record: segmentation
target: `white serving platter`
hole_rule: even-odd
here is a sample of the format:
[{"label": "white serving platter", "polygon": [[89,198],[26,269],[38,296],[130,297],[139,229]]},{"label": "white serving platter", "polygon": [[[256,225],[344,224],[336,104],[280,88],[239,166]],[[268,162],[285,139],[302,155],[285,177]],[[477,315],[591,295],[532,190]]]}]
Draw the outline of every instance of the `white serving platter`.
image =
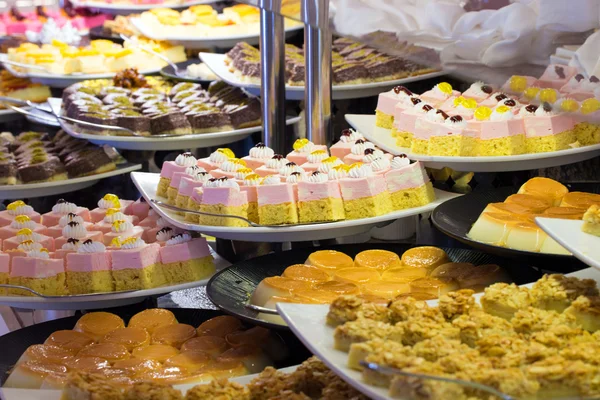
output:
[{"label": "white serving platter", "polygon": [[[108,145],[118,149],[135,150],[176,150],[192,148],[198,148],[213,147],[238,141],[243,139],[255,132],[262,131],[262,126],[212,133],[193,134],[169,137],[115,136],[108,136],[85,133],[81,133],[77,130],[73,129],[73,125],[66,123],[61,120],[60,123],[62,129],[70,135],[78,139],[84,139],[98,145]],[[47,101],[54,111],[60,115],[61,111],[62,100],[57,98],[52,98]],[[286,121],[286,125],[293,125],[300,121],[300,116],[296,117],[288,117]]]},{"label": "white serving platter", "polygon": [[72,2],[73,6],[79,8],[79,7],[94,8],[106,14],[119,15],[128,15],[138,13],[152,9],[161,8],[184,9],[196,5],[213,3],[215,0],[207,0],[181,1],[166,2],[154,4],[138,4],[116,3],[111,3],[103,1],[96,1],[74,0]]},{"label": "white serving platter", "polygon": [[[0,296],[0,305],[4,305],[17,308],[41,310],[77,310],[107,308],[133,304],[140,302],[145,298],[152,296],[159,296],[168,293],[197,287],[206,285],[210,279],[210,276],[203,280],[142,290],[131,291],[100,294],[76,295],[48,298],[23,296]],[[218,271],[231,265],[230,263],[215,252],[211,248],[211,252],[213,256],[216,269]]]},{"label": "white serving platter", "polygon": [[382,149],[394,155],[405,154],[412,160],[417,160],[423,162],[425,166],[438,169],[445,167],[464,172],[502,172],[528,170],[559,166],[578,162],[590,159],[600,155],[600,144],[546,153],[534,153],[510,156],[453,157],[447,156],[433,156],[411,153],[410,149],[397,146],[396,141],[391,135],[391,130],[375,126],[376,116],[372,115],[347,114],[345,117],[347,122],[356,130],[363,134],[366,138]]},{"label": "white serving platter", "polygon": [[[176,35],[170,34],[168,30],[164,32],[146,25],[140,18],[131,18],[130,20],[133,26],[144,36],[154,40],[167,41],[173,44],[183,45],[186,49],[205,49],[208,47],[227,48],[231,48],[239,42],[245,42],[251,45],[258,45],[260,41],[260,29],[258,23],[256,25],[256,30],[252,32],[221,36]],[[295,21],[294,26],[285,28],[285,34],[288,38],[298,31],[303,29],[305,26]]]},{"label": "white serving platter", "polygon": [[396,220],[432,211],[438,205],[445,201],[460,195],[435,189],[436,200],[425,206],[393,212],[382,216],[360,219],[317,224],[293,225],[282,227],[232,227],[197,225],[184,221],[183,217],[177,215],[172,211],[161,207],[152,202],[151,199],[166,201],[166,199],[156,196],[156,189],[160,178],[160,174],[137,172],[131,175],[132,180],[142,195],[155,210],[172,224],[180,228],[191,231],[196,231],[222,239],[239,240],[255,242],[291,242],[321,240],[361,234],[368,231],[374,227],[385,225]]},{"label": "white serving platter", "polygon": [[[332,88],[332,99],[336,100],[360,98],[373,96],[390,89],[395,86],[445,75],[445,71],[432,73],[408,77],[402,79],[364,84],[344,85],[334,85]],[[200,52],[199,56],[202,61],[222,80],[233,86],[239,87],[254,95],[260,96],[260,84],[243,82],[240,78],[230,71],[227,65],[225,65],[225,54],[204,53]],[[305,90],[304,86],[296,86],[286,85],[286,100],[304,100],[304,94]]]},{"label": "white serving platter", "polygon": [[[85,80],[100,79],[106,79],[113,78],[117,73],[112,72],[93,74],[74,73],[69,75],[63,74],[51,74],[41,71],[30,69],[27,71],[19,71],[13,66],[3,62],[3,61],[7,60],[7,54],[3,53],[0,53],[0,63],[14,76],[22,78],[27,78],[34,82],[36,82],[55,88],[65,88],[71,85]],[[150,74],[156,74],[160,72],[161,67],[152,69],[139,71],[140,73],[145,75]]]},{"label": "white serving platter", "polygon": [[[348,353],[334,349],[334,329],[326,324],[326,316],[329,310],[329,305],[312,305],[288,303],[278,303],[277,308],[280,314],[294,333],[313,354],[318,357],[334,372],[349,384],[373,400],[387,400],[392,399],[389,395],[387,389],[364,384],[360,372],[347,367]],[[583,279],[590,278],[600,282],[600,271],[589,268],[567,275]],[[437,299],[428,303],[432,305],[437,305]],[[482,296],[480,294],[475,296],[477,300]],[[523,286],[530,287],[532,283]]]},{"label": "white serving platter", "polygon": [[89,176],[58,181],[26,184],[10,185],[0,185],[0,199],[5,200],[40,197],[72,192],[89,187],[101,180],[107,178],[128,173],[142,168],[142,164],[124,164],[118,165],[116,170]]},{"label": "white serving platter", "polygon": [[547,234],[568,250],[577,258],[588,266],[598,269],[600,269],[600,237],[583,232],[581,228],[584,222],[580,220],[573,220],[546,218],[537,217],[535,220],[536,224]]}]

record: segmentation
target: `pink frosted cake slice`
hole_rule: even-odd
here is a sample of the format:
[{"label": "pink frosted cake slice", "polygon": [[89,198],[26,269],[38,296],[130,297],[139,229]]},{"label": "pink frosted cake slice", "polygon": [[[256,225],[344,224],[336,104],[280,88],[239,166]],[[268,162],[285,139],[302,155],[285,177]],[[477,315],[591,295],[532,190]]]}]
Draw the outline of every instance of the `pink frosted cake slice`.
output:
[{"label": "pink frosted cake slice", "polygon": [[172,177],[169,186],[167,190],[167,203],[172,205],[176,205],[176,199],[178,194],[180,183],[183,178],[191,178],[199,172],[207,172],[203,168],[195,165],[189,167],[183,172],[175,172]]},{"label": "pink frosted cake slice", "polygon": [[59,199],[56,204],[52,207],[52,211],[49,212],[42,215],[42,223],[48,227],[50,227],[58,225],[60,218],[69,213],[75,214],[81,217],[83,221],[87,222],[91,221],[90,213],[89,209],[83,207],[79,207],[73,203],[67,202],[63,199]]},{"label": "pink frosted cake slice", "polygon": [[536,83],[537,86],[544,88],[548,88],[559,89],[565,85],[571,78],[577,74],[577,68],[569,66],[554,64],[550,64],[546,69],[542,75]]},{"label": "pink frosted cake slice", "polygon": [[301,165],[300,166],[305,172],[310,173],[316,171],[323,160],[328,159],[329,155],[326,150],[315,150],[308,155],[307,160],[308,161]]},{"label": "pink frosted cake slice", "polygon": [[501,91],[507,93],[517,96],[521,96],[527,88],[535,85],[537,81],[537,78],[531,76],[527,76],[513,75],[504,84],[501,88]]},{"label": "pink frosted cake slice", "polygon": [[156,221],[161,217],[156,213],[156,211],[152,209],[149,212],[148,217],[147,217],[138,224],[138,226],[147,227],[152,227],[156,225]]},{"label": "pink frosted cake slice", "polygon": [[41,223],[41,218],[40,214],[35,211],[32,207],[26,204],[22,201],[18,200],[7,205],[6,210],[0,212],[0,227],[6,226],[11,224],[16,216],[21,215],[26,215],[32,220],[38,223]]},{"label": "pink frosted cake slice", "polygon": [[112,252],[112,273],[116,291],[148,289],[164,285],[167,282],[160,264],[160,257],[159,252],[161,247],[158,243],[147,244],[140,238],[128,238],[121,242],[121,248]]},{"label": "pink frosted cake slice", "polygon": [[91,228],[85,228],[91,231],[99,231],[105,234],[112,232],[113,223],[116,221],[121,220],[127,221],[134,225],[138,225],[140,221],[137,216],[131,215],[126,215],[116,208],[112,208],[107,210],[106,215],[102,221],[97,223],[93,224]]},{"label": "pink frosted cake slice", "polygon": [[197,160],[196,165],[203,168],[209,172],[218,168],[219,168],[220,164],[227,160],[231,158],[235,158],[235,154],[230,149],[226,148],[219,148],[209,156],[209,157]]},{"label": "pink frosted cake slice", "polygon": [[53,226],[47,228],[47,232],[46,235],[56,239],[62,235],[62,231],[67,224],[72,221],[77,222],[85,227],[86,230],[91,231],[96,229],[93,229],[94,225],[90,222],[84,222],[83,218],[73,213],[70,213],[63,216],[59,219],[58,225]]},{"label": "pink frosted cake slice", "polygon": [[257,144],[249,150],[249,155],[241,159],[245,161],[247,167],[254,170],[264,165],[275,155],[273,149],[269,148],[262,142]]},{"label": "pink frosted cake slice", "polygon": [[160,178],[157,189],[157,195],[163,197],[167,197],[167,193],[173,174],[177,172],[184,172],[187,168],[197,164],[197,161],[193,154],[188,152],[178,155],[175,161],[168,161],[164,162],[161,169]]},{"label": "pink frosted cake slice", "polygon": [[[199,210],[203,212],[218,215],[230,215],[248,218],[248,204],[247,193],[240,190],[240,186],[234,181],[225,177],[223,178],[212,178],[204,185],[202,199]],[[199,215],[199,224],[203,225],[222,226],[244,227],[248,226],[246,222],[237,218],[227,218],[205,215]]]},{"label": "pink frosted cake slice", "polygon": [[139,221],[144,220],[148,215],[150,208],[149,204],[145,200],[142,196],[139,199],[129,205],[125,210],[125,215],[132,215],[137,217]]},{"label": "pink frosted cake slice", "polygon": [[418,162],[411,164],[406,155],[394,157],[391,164],[391,170],[384,174],[388,192],[390,193],[393,210],[399,210],[423,206],[435,200],[434,190],[422,164]]},{"label": "pink frosted cake slice", "polygon": [[302,180],[297,183],[298,193],[298,209],[299,219],[300,223],[331,221],[336,221],[345,219],[344,207],[338,181],[328,179],[328,174],[323,172],[315,171],[307,176],[306,180]]},{"label": "pink frosted cake slice", "polygon": [[218,169],[210,171],[210,174],[215,178],[224,178],[232,179],[235,177],[235,173],[239,170],[247,167],[245,161],[240,159],[235,158],[231,158],[223,162]]},{"label": "pink frosted cake slice", "polygon": [[18,231],[25,228],[29,229],[38,234],[46,235],[48,229],[43,225],[35,222],[25,215],[19,215],[12,221],[10,225],[0,228],[0,239],[4,240],[12,237],[17,235]]},{"label": "pink frosted cake slice", "polygon": [[206,239],[202,238],[192,239],[188,233],[183,233],[174,235],[166,242],[165,246],[160,248],[160,258],[164,275],[169,283],[174,284],[197,281],[205,279],[215,273],[215,265],[208,245]]},{"label": "pink frosted cake slice", "polygon": [[119,209],[121,212],[125,213],[125,209],[134,201],[120,200],[117,195],[111,194],[106,194],[103,198],[98,201],[98,207],[90,211],[90,216],[91,222],[96,223],[102,221],[106,215],[107,210],[113,208]]},{"label": "pink frosted cake slice", "polygon": [[288,162],[284,167],[279,170],[279,175],[281,182],[286,182],[287,178],[292,174],[297,172],[301,174],[305,174],[307,172],[304,169],[297,165],[293,162]]},{"label": "pink frosted cake slice", "polygon": [[183,177],[179,184],[178,191],[177,195],[175,199],[175,206],[186,209],[189,207],[188,203],[191,196],[192,196],[194,188],[201,188],[212,176],[207,172],[198,171],[191,177]]},{"label": "pink frosted cake slice", "polygon": [[308,156],[311,153],[316,150],[327,150],[327,146],[321,145],[316,145],[307,139],[297,139],[293,145],[293,151],[289,153],[286,157],[289,161],[301,165],[307,162]]},{"label": "pink frosted cake slice", "polygon": [[240,185],[240,191],[246,193],[248,204],[248,217],[252,222],[259,223],[258,204],[257,186],[259,186],[261,181],[261,177],[257,174],[251,174],[247,175]]},{"label": "pink frosted cake slice", "polygon": [[461,96],[467,99],[472,99],[479,103],[487,99],[495,90],[493,86],[484,83],[484,82],[479,81],[472,84]]},{"label": "pink frosted cake slice", "polygon": [[370,149],[374,149],[376,145],[364,139],[358,139],[351,148],[351,152],[343,158],[343,162],[348,165],[353,164],[357,162],[361,162],[365,155],[365,150]]},{"label": "pink frosted cake slice", "polygon": [[[157,243],[162,246],[164,246],[169,239],[173,236],[177,234],[177,233],[174,228],[173,228],[169,226],[165,226],[156,232],[153,242]],[[146,241],[145,237],[143,236],[144,241]]]},{"label": "pink frosted cake slice", "polygon": [[54,253],[51,253],[51,258],[55,258],[66,259],[66,255],[71,253],[75,253],[82,242],[78,239],[73,238],[69,238],[66,243],[63,244],[61,248],[56,249]]},{"label": "pink frosted cake slice", "polygon": [[282,183],[280,177],[272,175],[263,179],[261,185],[257,187],[259,222],[264,225],[274,225],[293,224],[298,223],[298,213],[295,195],[292,184]]},{"label": "pink frosted cake slice", "polygon": [[575,123],[573,119],[569,114],[563,113],[556,113],[548,103],[545,103],[536,109],[533,116],[525,116],[523,120],[525,131],[525,144],[528,153],[536,153],[547,152],[568,149],[570,144],[574,143],[576,139],[574,128]]},{"label": "pink frosted cake slice", "polygon": [[598,93],[600,86],[600,79],[593,74],[588,80],[581,74],[575,74],[559,91],[566,97],[574,99],[578,101],[583,101],[589,98],[595,97],[595,93]]},{"label": "pink frosted cake slice", "polygon": [[78,247],[77,252],[73,252],[66,255],[67,285],[71,294],[100,293],[113,292],[115,288],[112,275],[112,259],[111,254],[101,242],[95,242],[90,240],[86,240]]},{"label": "pink frosted cake slice", "polygon": [[493,111],[484,107],[479,107],[478,116],[481,120],[469,121],[469,126],[477,131],[479,140],[477,144],[476,154],[480,156],[504,156],[522,154],[525,150],[525,129],[523,123],[523,119],[516,117],[510,108],[506,106],[498,106]]},{"label": "pink frosted cake slice", "polygon": [[391,129],[394,121],[395,107],[398,103],[410,103],[410,98],[414,97],[414,94],[409,90],[402,86],[396,86],[390,91],[379,94],[376,112],[376,126],[387,129]]},{"label": "pink frosted cake slice", "polygon": [[41,247],[45,248],[52,252],[55,248],[54,239],[51,237],[34,232],[30,228],[25,228],[17,231],[17,236],[6,239],[2,241],[2,251],[8,251],[16,249],[22,242],[30,240],[41,245]]},{"label": "pink frosted cake slice", "polygon": [[[9,278],[9,284],[28,287],[45,295],[50,295],[55,296],[68,294],[66,283],[66,277],[64,263],[63,259],[51,259],[47,249],[28,251],[26,256],[16,256],[12,259],[12,263]],[[9,294],[29,296],[34,296],[29,292],[17,289],[9,289]]]},{"label": "pink frosted cake slice", "polygon": [[[192,194],[188,200],[188,204],[186,208],[190,210],[199,211],[202,203],[202,199],[204,191],[203,192],[203,187],[198,187],[193,189]],[[185,213],[185,221],[195,223],[197,224],[199,220],[199,215],[192,213]]]},{"label": "pink frosted cake slice", "polygon": [[396,137],[396,143],[399,147],[403,147],[407,148],[411,147],[416,127],[417,121],[425,116],[427,112],[433,108],[432,106],[422,101],[420,101],[415,103],[413,107],[405,110],[395,119],[392,131],[392,136]]},{"label": "pink frosted cake slice", "polygon": [[338,142],[331,146],[330,151],[331,155],[336,157],[342,159],[347,155],[351,153],[351,149],[352,147],[358,139],[364,139],[364,136],[358,132],[357,132],[352,129],[346,129],[342,131],[340,139]]},{"label": "pink frosted cake slice", "polygon": [[437,108],[448,99],[451,97],[457,97],[461,95],[461,93],[457,91],[452,89],[452,87],[449,83],[445,82],[441,82],[433,87],[431,90],[425,92],[419,96],[423,101],[428,103]]},{"label": "pink frosted cake slice", "polygon": [[[10,266],[10,256],[5,253],[0,253],[0,284],[8,284],[9,280]],[[6,289],[0,288],[0,295],[2,296],[6,295]]]},{"label": "pink frosted cake slice", "polygon": [[350,169],[346,178],[339,179],[339,183],[343,200],[346,219],[355,219],[373,217],[386,214],[392,211],[392,206],[390,197],[384,176],[374,174],[371,166],[366,164],[355,164]]},{"label": "pink frosted cake slice", "polygon": [[112,223],[111,232],[105,233],[100,241],[106,246],[110,245],[113,240],[114,239],[119,237],[124,238],[141,238],[144,231],[143,227],[135,226],[129,221],[125,220],[117,220]]},{"label": "pink frosted cake slice", "polygon": [[472,156],[476,155],[477,137],[477,130],[468,127],[467,121],[458,115],[446,118],[442,123],[435,123],[429,139],[428,154],[440,156]]},{"label": "pink frosted cake slice", "polygon": [[441,110],[436,109],[428,105],[424,105],[421,110],[427,113],[424,115],[419,115],[415,122],[415,126],[410,149],[412,153],[419,154],[429,154],[429,150],[430,140],[435,131],[449,116]]},{"label": "pink frosted cake slice", "polygon": [[279,154],[275,154],[271,159],[266,162],[266,164],[256,169],[255,171],[259,176],[264,177],[271,175],[278,174],[280,169],[290,162],[290,161],[283,156]]}]

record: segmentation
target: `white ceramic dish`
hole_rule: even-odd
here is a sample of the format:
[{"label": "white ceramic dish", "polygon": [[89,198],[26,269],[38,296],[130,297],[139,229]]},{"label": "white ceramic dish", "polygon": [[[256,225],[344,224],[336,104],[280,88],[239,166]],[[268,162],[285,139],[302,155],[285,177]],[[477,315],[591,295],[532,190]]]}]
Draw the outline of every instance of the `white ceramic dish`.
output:
[{"label": "white ceramic dish", "polygon": [[[145,297],[157,296],[176,291],[193,288],[206,285],[211,277],[198,281],[143,290],[132,291],[120,293],[116,292],[103,294],[83,295],[66,296],[54,298],[49,298],[22,296],[0,296],[0,305],[4,305],[18,308],[40,310],[75,310],[107,308],[137,303],[142,301]],[[231,265],[230,263],[211,249],[214,259],[216,270],[218,271]]]},{"label": "white ceramic dish", "polygon": [[[257,25],[257,31],[250,33],[242,33],[224,36],[179,36],[173,35],[168,32],[161,32],[155,28],[145,25],[140,18],[131,18],[130,20],[133,26],[140,31],[142,35],[154,40],[168,41],[173,44],[182,45],[188,49],[204,49],[208,47],[227,48],[231,48],[239,42],[245,42],[251,45],[258,45],[260,41],[260,32]],[[304,28],[302,24],[296,23],[297,25],[286,28],[285,32],[286,38],[292,35],[296,32]]]},{"label": "white ceramic dish", "polygon": [[161,8],[184,9],[196,5],[213,3],[215,0],[203,0],[185,1],[181,2],[177,1],[154,4],[126,4],[110,3],[102,1],[88,1],[74,0],[72,3],[74,7],[84,7],[96,9],[106,14],[119,15],[127,15],[141,12],[157,8]]},{"label": "white ceramic dish", "polygon": [[[367,97],[376,95],[395,86],[408,83],[445,75],[443,71],[400,79],[381,82],[377,82],[366,84],[344,85],[334,85],[332,88],[332,99],[335,100],[359,98]],[[207,53],[200,53],[199,57],[219,78],[233,86],[239,87],[254,95],[260,95],[260,84],[242,82],[239,77],[232,73],[224,63],[225,55],[221,54]],[[304,100],[304,86],[294,86],[286,85],[286,100]]]},{"label": "white ceramic dish", "polygon": [[[360,372],[347,367],[348,354],[333,348],[334,341],[333,337],[334,329],[326,324],[326,317],[330,305],[307,305],[288,303],[278,303],[277,307],[280,314],[294,333],[312,353],[321,359],[328,367],[349,384],[374,400],[386,400],[391,399],[386,389],[365,384],[362,380]],[[600,282],[600,274],[597,270],[590,268],[570,274],[568,275],[580,278],[590,278]],[[429,304],[436,304],[436,300]],[[532,286],[528,284],[522,286]]]},{"label": "white ceramic dish", "polygon": [[[16,77],[27,78],[34,82],[36,82],[55,88],[65,88],[71,85],[85,80],[98,79],[106,79],[115,77],[115,72],[92,74],[85,74],[79,73],[67,75],[65,74],[50,74],[45,72],[32,69],[26,72],[21,72],[15,69],[15,67],[1,61],[7,60],[7,55],[3,53],[0,53],[0,63],[2,63],[3,67]],[[140,71],[141,74],[157,74],[162,67],[153,69]]]},{"label": "white ceramic dish", "polygon": [[59,194],[72,192],[89,187],[101,180],[110,177],[120,175],[141,169],[142,164],[127,164],[116,167],[117,169],[105,173],[59,181],[26,184],[12,185],[0,185],[0,199],[7,200],[13,199],[30,198],[55,195]]},{"label": "white ceramic dish", "polygon": [[[191,148],[197,148],[214,147],[238,141],[243,139],[255,132],[263,131],[261,126],[221,132],[184,135],[172,137],[159,137],[107,136],[84,133],[80,133],[73,129],[71,124],[67,124],[61,120],[60,125],[68,134],[78,139],[84,139],[98,145],[108,145],[118,149],[135,150],[175,150]],[[62,100],[57,98],[52,98],[47,101],[56,113],[61,113]],[[300,119],[300,117],[288,117],[285,124],[290,125],[296,124]]]},{"label": "white ceramic dish", "polygon": [[551,237],[573,254],[577,258],[588,266],[598,269],[600,269],[600,237],[583,232],[581,228],[584,222],[580,220],[574,220],[543,218],[538,217],[534,220],[540,228]]},{"label": "white ceramic dish", "polygon": [[346,114],[345,119],[356,130],[363,134],[366,138],[382,149],[392,154],[406,154],[412,160],[418,160],[424,163],[427,167],[439,169],[447,166],[457,171],[472,172],[502,172],[528,170],[559,166],[578,162],[593,158],[600,155],[600,144],[571,149],[545,153],[534,153],[510,156],[455,157],[443,156],[433,156],[410,153],[410,149],[397,146],[395,139],[391,137],[391,130],[375,126],[376,115],[369,115]]},{"label": "white ceramic dish", "polygon": [[132,180],[142,195],[155,210],[172,224],[183,229],[202,232],[202,233],[224,239],[239,240],[257,242],[288,242],[322,240],[360,234],[368,231],[373,227],[385,225],[395,220],[432,211],[438,205],[445,201],[458,196],[457,194],[436,190],[436,200],[426,206],[394,212],[382,216],[360,219],[318,224],[313,224],[272,228],[273,227],[250,227],[244,228],[236,227],[209,226],[193,224],[184,221],[184,219],[173,212],[157,205],[150,200],[153,199],[165,201],[156,195],[156,189],[160,178],[160,174],[138,172],[131,175]]}]

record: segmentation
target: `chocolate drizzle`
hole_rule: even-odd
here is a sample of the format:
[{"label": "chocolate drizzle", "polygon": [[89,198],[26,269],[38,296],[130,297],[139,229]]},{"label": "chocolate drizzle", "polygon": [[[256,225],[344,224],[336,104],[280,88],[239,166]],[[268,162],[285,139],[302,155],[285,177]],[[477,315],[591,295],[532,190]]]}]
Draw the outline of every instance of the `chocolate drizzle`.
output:
[{"label": "chocolate drizzle", "polygon": [[26,19],[26,18],[19,10],[16,6],[14,6],[10,9],[10,13],[13,18],[18,21],[22,21]]},{"label": "chocolate drizzle", "polygon": [[544,111],[549,112],[553,111],[552,110],[552,106],[548,102],[544,102],[542,105]]},{"label": "chocolate drizzle", "polygon": [[363,144],[367,142],[363,139],[359,139],[355,141],[355,144]]},{"label": "chocolate drizzle", "polygon": [[66,202],[65,200],[61,198],[62,199],[60,199],[55,203],[58,204],[66,203]]},{"label": "chocolate drizzle", "polygon": [[260,142],[258,143],[253,147],[260,148],[264,148],[267,146],[264,143]]},{"label": "chocolate drizzle", "polygon": [[179,234],[176,234],[172,236],[171,235],[171,239],[175,239],[181,237],[183,237],[183,234],[181,233],[177,233]]},{"label": "chocolate drizzle", "polygon": [[538,107],[538,106],[532,104],[525,106],[525,110],[530,113],[535,113],[537,111]]},{"label": "chocolate drizzle", "polygon": [[[321,172],[317,170],[317,171],[312,172],[311,176],[317,176],[322,173]],[[299,177],[300,173],[299,172],[295,172],[290,175],[298,175]]]},{"label": "chocolate drizzle", "polygon": [[436,114],[441,114],[444,119],[445,120],[449,118],[449,115],[443,111],[438,109],[436,112]]},{"label": "chocolate drizzle", "polygon": [[509,97],[504,94],[505,93],[501,93],[497,95],[496,94],[495,99],[499,102],[503,100],[508,98]]},{"label": "chocolate drizzle", "polygon": [[75,221],[69,221],[67,225],[71,227],[74,227],[79,226],[79,222]]},{"label": "chocolate drizzle", "polygon": [[72,219],[76,217],[77,215],[74,213],[68,213],[67,215],[69,219]]},{"label": "chocolate drizzle", "polygon": [[560,79],[565,79],[566,75],[565,77],[564,68],[561,66],[555,66],[555,68],[554,68],[556,73]]},{"label": "chocolate drizzle", "polygon": [[398,93],[402,92],[410,96],[414,95],[413,94],[412,92],[403,86],[397,86],[393,88],[393,90],[396,94],[400,94]]},{"label": "chocolate drizzle", "polygon": [[418,98],[414,97],[411,97],[410,99],[413,105],[416,105],[422,102],[422,100]]},{"label": "chocolate drizzle", "polygon": [[594,75],[592,75],[589,79],[590,82],[596,83],[600,82],[600,79]]},{"label": "chocolate drizzle", "polygon": [[409,157],[405,154],[403,153],[398,155],[395,157],[403,158],[407,158]]},{"label": "chocolate drizzle", "polygon": [[577,82],[581,82],[584,78],[585,77],[581,74],[576,74],[578,75],[574,75],[576,76],[574,77]]},{"label": "chocolate drizzle", "polygon": [[36,11],[37,15],[44,18],[48,18],[48,15],[46,11],[45,7],[40,5],[36,7]]},{"label": "chocolate drizzle", "polygon": [[516,105],[516,101],[512,99],[507,99],[503,104],[509,107],[515,107]]},{"label": "chocolate drizzle", "polygon": [[[299,176],[302,174],[299,172],[293,172],[289,175],[292,176]],[[315,172],[320,172],[318,171],[314,171],[312,175],[315,175]]]},{"label": "chocolate drizzle", "polygon": [[427,112],[433,109],[434,108],[430,105],[426,104],[422,107],[423,110]]},{"label": "chocolate drizzle", "polygon": [[374,154],[375,150],[374,148],[368,148],[364,150],[364,155],[369,155]]},{"label": "chocolate drizzle", "polygon": [[493,92],[493,88],[491,86],[487,85],[482,85],[480,90],[487,94],[491,94]]},{"label": "chocolate drizzle", "polygon": [[275,154],[272,158],[272,159],[279,160],[283,159],[284,157],[283,155],[279,154]]},{"label": "chocolate drizzle", "polygon": [[88,239],[83,242],[84,245],[88,244],[92,244],[94,242],[90,239]]},{"label": "chocolate drizzle", "polygon": [[67,243],[75,244],[79,243],[79,239],[73,238],[68,238],[67,241]]},{"label": "chocolate drizzle", "polygon": [[297,165],[295,162],[289,162],[284,166],[289,167],[293,167]]},{"label": "chocolate drizzle", "polygon": [[173,229],[169,227],[165,227],[161,229],[157,232],[157,235],[163,233],[168,233],[172,231]]},{"label": "chocolate drizzle", "polygon": [[463,121],[463,119],[460,115],[457,115],[450,117],[450,121],[453,122],[459,122]]}]

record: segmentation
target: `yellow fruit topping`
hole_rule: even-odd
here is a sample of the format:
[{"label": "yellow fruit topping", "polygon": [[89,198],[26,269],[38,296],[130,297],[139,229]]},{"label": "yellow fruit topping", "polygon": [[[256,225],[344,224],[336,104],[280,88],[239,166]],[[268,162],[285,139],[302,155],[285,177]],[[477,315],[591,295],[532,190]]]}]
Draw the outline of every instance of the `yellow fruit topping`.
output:
[{"label": "yellow fruit topping", "polygon": [[78,52],[78,56],[80,57],[91,56],[95,56],[100,55],[100,51],[96,49],[80,49]]},{"label": "yellow fruit topping", "polygon": [[540,90],[539,94],[539,98],[541,102],[547,102],[552,103],[556,102],[556,101],[558,97],[557,92],[555,89],[548,88]]},{"label": "yellow fruit topping", "polygon": [[235,158],[235,154],[234,153],[231,149],[227,148],[220,148],[216,151],[223,154],[229,158]]},{"label": "yellow fruit topping", "polygon": [[473,99],[465,99],[461,104],[463,108],[473,109],[477,108],[477,102]]},{"label": "yellow fruit topping", "polygon": [[32,230],[28,228],[22,228],[24,229],[20,229],[17,233],[17,235],[32,235]]},{"label": "yellow fruit topping", "polygon": [[30,159],[30,163],[32,164],[36,164],[47,161],[47,157],[43,154],[36,154]]},{"label": "yellow fruit topping", "polygon": [[489,107],[481,106],[475,110],[474,115],[477,120],[481,121],[488,120],[492,113],[492,111]]},{"label": "yellow fruit topping", "polygon": [[467,99],[462,96],[458,96],[460,97],[456,97],[453,102],[454,107],[458,107],[460,105]]},{"label": "yellow fruit topping", "polygon": [[301,138],[296,140],[293,145],[293,149],[296,151],[300,150],[302,148],[311,142],[309,140],[305,138]]},{"label": "yellow fruit topping", "polygon": [[110,201],[119,200],[118,196],[109,193],[104,195],[103,200]]},{"label": "yellow fruit topping", "polygon": [[122,225],[125,224],[126,221],[124,220],[117,220],[112,223],[112,225],[113,227],[118,228]]},{"label": "yellow fruit topping", "polygon": [[340,171],[342,170],[346,172],[349,172],[351,168],[352,167],[346,164],[339,164],[341,165],[334,166],[332,169],[336,171]]},{"label": "yellow fruit topping", "polygon": [[238,170],[235,172],[242,174],[252,174],[253,170],[250,168],[242,168]]},{"label": "yellow fruit topping", "polygon": [[310,153],[312,155],[317,155],[326,154],[328,153],[324,150],[316,150]]},{"label": "yellow fruit topping", "polygon": [[360,168],[364,165],[363,164],[362,162],[357,162],[355,163],[354,163],[349,166],[349,170],[355,168]]},{"label": "yellow fruit topping", "polygon": [[20,215],[16,217],[15,216],[15,221],[19,223],[23,223],[31,221],[30,217],[25,215]]},{"label": "yellow fruit topping", "polygon": [[118,208],[110,208],[106,210],[106,216],[110,216],[118,212],[120,212],[120,209]]},{"label": "yellow fruit topping", "polygon": [[561,104],[561,109],[566,112],[575,112],[579,109],[579,105],[578,102],[573,99],[568,99],[564,100]]},{"label": "yellow fruit topping", "polygon": [[331,157],[326,158],[322,160],[322,163],[333,163],[340,159],[339,158],[335,156],[331,156]]},{"label": "yellow fruit topping", "polygon": [[33,244],[36,243],[32,240],[25,240],[21,242],[20,241],[20,245],[28,246]]},{"label": "yellow fruit topping", "polygon": [[257,174],[253,173],[248,175],[245,177],[245,180],[259,180],[261,177]]},{"label": "yellow fruit topping", "polygon": [[136,237],[129,237],[121,242],[121,245],[125,245],[132,244],[136,242],[138,238]]},{"label": "yellow fruit topping", "polygon": [[114,47],[114,42],[104,39],[96,39],[98,40],[93,40],[90,42],[90,46],[95,49],[101,49]]},{"label": "yellow fruit topping", "polygon": [[41,252],[49,253],[49,250],[46,248],[42,248],[38,251]]},{"label": "yellow fruit topping", "polygon": [[445,82],[442,82],[438,84],[437,87],[441,92],[446,94],[448,95],[452,94],[453,89],[451,85],[449,83]]},{"label": "yellow fruit topping", "polygon": [[24,206],[27,204],[21,200],[17,200],[9,204],[6,208],[11,211],[14,210],[15,210],[19,207]]},{"label": "yellow fruit topping", "polygon": [[62,41],[56,39],[52,39],[51,43],[52,45],[53,46],[59,48],[66,48],[70,46],[66,43]]},{"label": "yellow fruit topping", "polygon": [[245,161],[241,159],[235,158],[234,158],[229,161],[235,164],[245,166],[247,165]]},{"label": "yellow fruit topping", "polygon": [[540,91],[540,88],[538,87],[528,87],[528,88],[524,90],[524,96],[528,99],[533,99],[537,96]]},{"label": "yellow fruit topping", "polygon": [[510,89],[514,92],[521,93],[526,90],[527,84],[527,79],[522,76],[514,75],[510,78],[509,85]]},{"label": "yellow fruit topping", "polygon": [[584,114],[589,114],[598,111],[600,108],[600,101],[594,98],[591,98],[584,100],[581,105],[581,112]]},{"label": "yellow fruit topping", "polygon": [[189,8],[189,10],[193,13],[198,16],[203,15],[209,15],[214,13],[212,6],[208,5],[197,5]]},{"label": "yellow fruit topping", "polygon": [[510,109],[508,106],[506,106],[502,105],[504,106],[499,106],[496,108],[496,112],[502,114],[507,112],[511,110]]},{"label": "yellow fruit topping", "polygon": [[113,238],[110,243],[110,246],[118,248],[120,248],[122,243],[121,242],[121,237],[119,236],[114,238]]}]

